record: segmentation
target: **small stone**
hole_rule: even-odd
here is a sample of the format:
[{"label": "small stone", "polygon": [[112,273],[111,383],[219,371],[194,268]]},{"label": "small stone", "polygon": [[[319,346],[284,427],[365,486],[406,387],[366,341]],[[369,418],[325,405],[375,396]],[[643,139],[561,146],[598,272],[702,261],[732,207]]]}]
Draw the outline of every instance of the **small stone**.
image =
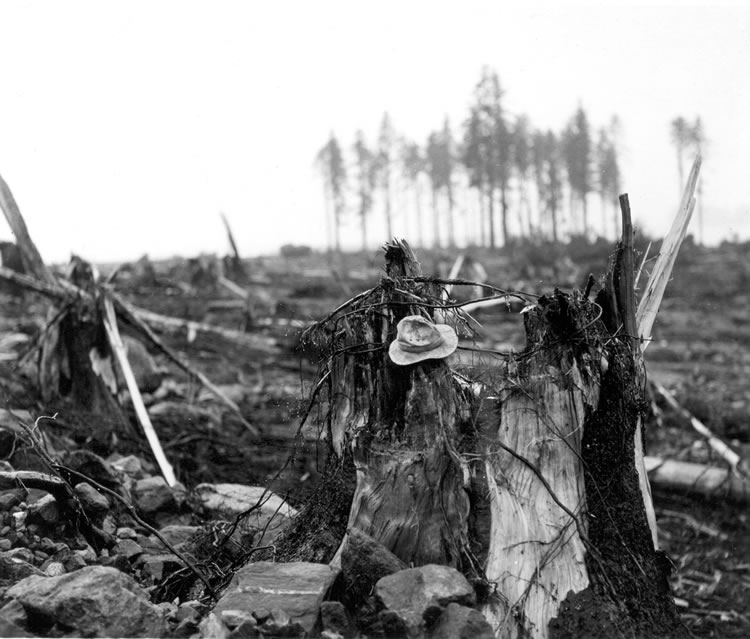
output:
[{"label": "small stone", "polygon": [[16,488],[15,489],[5,490],[0,493],[0,510],[6,511],[19,504],[26,498],[27,492],[24,488]]},{"label": "small stone", "polygon": [[112,567],[124,573],[129,574],[133,572],[133,569],[128,559],[123,555],[115,555],[102,559],[100,562],[101,566]]},{"label": "small stone", "polygon": [[320,639],[345,639],[345,637],[339,633],[329,630],[323,630],[320,635]]},{"label": "small stone", "polygon": [[246,620],[232,630],[228,636],[228,639],[256,639],[262,636],[257,626],[257,622],[253,618]]},{"label": "small stone", "polygon": [[116,535],[118,539],[129,539],[136,540],[137,536],[136,532],[133,528],[129,527],[119,527],[116,531]]},{"label": "small stone", "polygon": [[435,639],[493,639],[495,635],[491,625],[480,612],[474,609],[451,602],[446,608],[431,629],[430,638]]},{"label": "small stone", "polygon": [[18,511],[13,513],[12,514],[12,525],[15,530],[21,530],[25,527],[25,523],[28,515],[28,511]]},{"label": "small stone", "polygon": [[0,528],[0,535],[1,537],[5,537],[11,531],[11,527],[7,524]]},{"label": "small stone", "polygon": [[175,525],[177,524],[164,526],[159,532],[171,545],[178,546],[188,542],[200,531],[200,527],[189,525]]},{"label": "small stone", "polygon": [[74,486],[74,491],[80,502],[85,512],[96,519],[103,518],[106,513],[110,510],[111,505],[108,498],[97,490],[87,482],[80,482]]},{"label": "small stone", "polygon": [[214,613],[210,613],[199,625],[200,635],[201,639],[227,639],[229,634],[229,630]]},{"label": "small stone", "polygon": [[66,573],[67,572],[64,565],[59,562],[50,562],[44,570],[45,574],[50,577],[56,577]]},{"label": "small stone", "polygon": [[47,525],[55,524],[59,521],[60,517],[59,507],[55,498],[51,495],[46,495],[29,506],[28,513],[29,519],[36,523],[41,523]]},{"label": "small stone", "polygon": [[172,635],[175,639],[190,639],[193,637],[199,636],[199,629],[196,621],[189,619],[183,619],[178,623],[173,632]]},{"label": "small stone", "polygon": [[112,461],[110,463],[113,468],[129,476],[134,479],[140,479],[144,477],[144,472],[141,460],[137,457],[133,455],[129,455]]},{"label": "small stone", "polygon": [[131,539],[120,539],[115,546],[115,552],[126,557],[127,559],[131,561],[143,553],[143,550],[141,546]]},{"label": "small stone", "polygon": [[117,528],[116,522],[114,516],[111,514],[107,514],[104,518],[102,522],[102,530],[106,533],[110,535],[115,535]]},{"label": "small stone", "polygon": [[96,551],[88,544],[83,548],[75,551],[75,555],[76,554],[82,557],[87,564],[95,562],[97,558]]},{"label": "small stone", "polygon": [[184,567],[183,562],[173,554],[161,554],[157,555],[147,554],[140,557],[139,564],[141,566],[143,575],[151,577],[155,582],[159,582],[177,570]]},{"label": "small stone", "polygon": [[324,629],[345,636],[352,632],[352,627],[345,607],[340,601],[326,601],[321,604],[320,612],[321,622]]},{"label": "small stone", "polygon": [[199,609],[202,605],[196,601],[190,601],[180,604],[174,618],[178,621],[182,621],[186,619],[193,620],[196,624],[200,621],[201,615]]},{"label": "small stone", "polygon": [[51,555],[58,551],[57,544],[48,537],[42,537],[39,542],[39,549]]},{"label": "small stone", "polygon": [[63,564],[67,572],[73,572],[82,568],[86,567],[87,563],[81,554],[78,554],[79,551],[72,554],[63,561]]},{"label": "small stone", "polygon": [[43,551],[39,550],[34,550],[33,552],[36,559],[40,561],[45,561],[49,558],[49,554]]},{"label": "small stone", "polygon": [[168,512],[174,512],[176,509],[176,502],[173,494],[163,477],[155,476],[136,481],[134,488],[134,495],[137,507],[144,517],[154,520],[157,514]]},{"label": "small stone", "polygon": [[12,543],[9,539],[5,538],[1,538],[3,539],[0,539],[0,551],[7,551],[11,549],[12,547]]},{"label": "small stone", "polygon": [[250,620],[254,626],[257,626],[257,622],[250,612],[243,610],[229,609],[227,610],[222,610],[219,616],[222,622],[231,630],[233,630],[245,621]]}]

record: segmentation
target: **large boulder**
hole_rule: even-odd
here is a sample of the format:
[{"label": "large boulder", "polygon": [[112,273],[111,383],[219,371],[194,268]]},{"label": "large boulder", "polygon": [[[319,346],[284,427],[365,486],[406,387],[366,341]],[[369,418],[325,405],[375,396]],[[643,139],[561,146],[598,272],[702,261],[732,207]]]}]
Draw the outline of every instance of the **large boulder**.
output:
[{"label": "large boulder", "polygon": [[56,624],[80,636],[99,637],[161,637],[166,631],[165,619],[159,609],[150,603],[147,595],[132,578],[115,569],[101,566],[91,566],[57,577],[29,576],[8,589],[7,596],[18,600],[24,607],[29,617],[30,623],[36,627]]},{"label": "large boulder", "polygon": [[233,521],[238,515],[256,507],[240,523],[241,533],[257,532],[261,534],[252,540],[255,546],[271,544],[282,531],[287,527],[297,511],[280,497],[262,487],[247,486],[240,484],[222,483],[218,484],[204,483],[195,487],[194,494],[204,515],[211,519]]},{"label": "large boulder", "polygon": [[267,617],[270,611],[279,610],[284,611],[292,621],[297,623],[308,633],[312,632],[318,617],[321,604],[339,572],[329,565],[304,562],[277,563],[273,562],[257,562],[243,567],[234,576],[227,590],[216,605],[214,612],[220,616],[223,611],[234,610],[243,610],[260,619]]}]

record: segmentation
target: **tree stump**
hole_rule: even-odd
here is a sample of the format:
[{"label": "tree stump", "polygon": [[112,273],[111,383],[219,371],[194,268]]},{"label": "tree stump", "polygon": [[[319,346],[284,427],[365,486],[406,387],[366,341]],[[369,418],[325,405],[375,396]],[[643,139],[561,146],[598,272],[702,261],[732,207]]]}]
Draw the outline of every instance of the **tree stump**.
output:
[{"label": "tree stump", "polygon": [[[341,539],[344,524],[372,536],[408,565],[435,563],[457,567],[475,584],[483,612],[499,637],[665,637],[678,633],[678,617],[669,591],[667,559],[654,548],[647,513],[649,502],[638,474],[637,428],[644,407],[643,370],[623,313],[631,313],[618,290],[633,284],[621,272],[630,266],[620,250],[612,267],[614,273],[594,303],[578,291],[543,296],[523,313],[528,346],[482,374],[482,385],[450,368],[450,360],[426,360],[407,367],[392,364],[387,353],[398,321],[408,314],[431,317],[434,311],[460,327],[460,317],[443,301],[436,283],[422,277],[415,259],[405,242],[386,245],[386,276],[376,288],[359,295],[322,322],[318,328],[328,347],[324,376],[329,392],[326,434],[334,463],[329,465],[320,491],[291,528],[296,540],[325,531],[330,539]],[[353,490],[343,478],[345,470],[357,479]],[[335,543],[315,559],[331,559]],[[297,542],[295,559],[307,558]],[[330,490],[335,486],[347,486],[342,493]]]}]

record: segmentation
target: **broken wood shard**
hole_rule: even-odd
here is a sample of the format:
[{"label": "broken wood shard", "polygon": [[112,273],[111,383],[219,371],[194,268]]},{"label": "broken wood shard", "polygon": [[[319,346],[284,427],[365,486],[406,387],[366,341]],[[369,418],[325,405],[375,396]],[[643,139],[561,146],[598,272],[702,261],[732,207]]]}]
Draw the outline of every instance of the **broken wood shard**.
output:
[{"label": "broken wood shard", "polygon": [[151,422],[126,354],[124,345],[120,337],[114,306],[110,297],[104,296],[104,324],[111,349],[117,358],[124,376],[136,414],[159,467],[168,485],[173,488],[177,481],[172,467],[167,459],[155,430]]}]

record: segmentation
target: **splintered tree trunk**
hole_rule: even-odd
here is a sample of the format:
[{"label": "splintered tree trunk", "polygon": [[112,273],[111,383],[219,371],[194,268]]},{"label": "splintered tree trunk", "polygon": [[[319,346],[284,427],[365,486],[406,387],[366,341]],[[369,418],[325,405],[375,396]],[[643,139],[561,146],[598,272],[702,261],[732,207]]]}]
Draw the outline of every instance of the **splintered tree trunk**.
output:
[{"label": "splintered tree trunk", "polygon": [[[390,362],[387,351],[379,348],[363,354],[341,357],[332,371],[332,384],[335,401],[331,425],[333,446],[339,455],[350,450],[356,470],[356,486],[347,525],[374,537],[405,561],[417,565],[432,563],[456,566],[465,565],[468,536],[469,495],[463,481],[468,478],[468,464],[460,462],[461,433],[470,427],[470,404],[445,361],[426,361],[421,366],[400,367]],[[388,344],[394,339],[398,321],[408,315],[424,313],[417,304],[411,305],[409,294],[398,294],[398,290],[417,290],[420,299],[438,294],[428,286],[417,287],[408,278],[421,277],[421,269],[407,245],[396,243],[387,247],[386,258],[389,281],[367,303],[373,309],[349,320],[348,347],[358,344]]]},{"label": "splintered tree trunk", "polygon": [[[350,503],[346,526],[371,535],[409,565],[436,563],[457,567],[475,584],[483,611],[499,638],[660,637],[675,635],[678,619],[669,591],[667,562],[655,548],[649,523],[650,496],[639,475],[638,427],[644,402],[643,369],[633,325],[632,276],[628,242],[620,246],[605,285],[594,303],[579,291],[543,296],[524,313],[527,348],[499,365],[477,367],[483,383],[473,380],[471,370],[456,374],[448,360],[427,360],[411,366],[394,366],[386,352],[400,318],[414,313],[429,316],[441,303],[440,291],[421,274],[408,245],[397,242],[386,246],[387,275],[379,286],[354,298],[320,324],[328,338],[329,439],[335,464],[354,470],[355,488],[323,499],[319,493],[300,518],[318,522],[306,530],[322,531],[324,518],[338,522],[327,538],[343,534],[342,509]],[[326,475],[323,490],[348,484]],[[310,559],[298,552],[286,558]],[[334,554],[314,554],[318,561]]]}]

